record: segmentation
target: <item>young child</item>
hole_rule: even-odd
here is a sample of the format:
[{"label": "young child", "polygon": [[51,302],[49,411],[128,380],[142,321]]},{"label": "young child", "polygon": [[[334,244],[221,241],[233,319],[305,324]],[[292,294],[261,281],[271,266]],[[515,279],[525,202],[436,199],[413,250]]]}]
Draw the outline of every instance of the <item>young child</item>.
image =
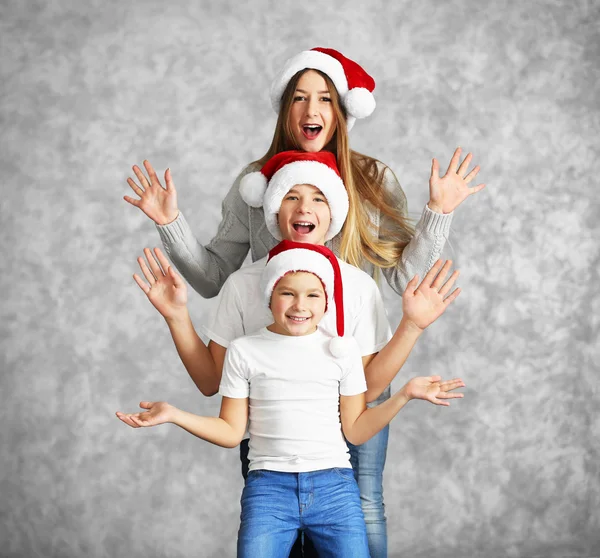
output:
[{"label": "young child", "polygon": [[[367,409],[365,395],[367,389],[359,348],[353,338],[344,335],[344,317],[342,283],[338,260],[330,250],[322,246],[284,241],[271,251],[261,279],[262,301],[272,314],[272,323],[254,334],[234,340],[227,350],[219,392],[223,397],[219,418],[197,416],[180,410],[164,402],[140,402],[145,412],[134,414],[117,413],[117,417],[132,427],[153,426],[170,422],[209,442],[226,447],[235,447],[242,440],[248,420],[250,437],[250,469],[241,500],[242,509],[238,543],[238,557],[287,557],[299,530],[305,530],[321,557],[369,557],[369,551],[365,524],[358,489],[350,463],[348,450],[344,438],[356,445],[362,444],[388,424],[410,399],[423,399],[439,405],[448,405],[447,399],[462,397],[460,393],[448,392],[465,385],[459,378],[446,382],[443,389],[440,376],[413,378],[392,397],[377,407]],[[322,317],[333,311],[335,315],[337,338],[319,328]]]},{"label": "young child", "polygon": [[[166,321],[180,356],[189,374],[203,394],[212,395],[218,392],[226,349],[235,338],[254,333],[272,322],[271,314],[260,298],[260,281],[266,262],[264,258],[233,273],[223,286],[216,311],[204,331],[210,341],[207,348],[195,331],[187,309],[186,286],[160,251],[155,251],[156,257],[146,248],[147,265],[142,258],[137,259],[148,284],[135,274],[136,281]],[[363,360],[367,384],[366,400],[373,406],[389,397],[389,386],[424,329],[442,314],[461,290],[449,291],[458,275],[457,270],[445,281],[451,262],[437,261],[419,286],[417,276],[410,281],[403,295],[403,317],[392,338],[380,293],[375,281],[363,271],[338,259],[344,286],[344,315],[346,332],[356,340]],[[267,231],[276,238],[321,245],[335,237],[343,227],[349,207],[348,196],[332,153],[326,152],[311,153],[292,151],[279,153],[269,160],[259,172],[246,175],[240,187],[243,198],[254,206],[262,203]],[[363,445],[350,445],[351,461],[359,486],[372,554],[383,554],[372,549],[385,547],[385,519],[383,503],[383,476],[388,436],[387,426]],[[332,336],[336,335],[335,311],[324,315],[321,328]],[[248,472],[248,447],[246,439],[240,446],[243,475]]]}]

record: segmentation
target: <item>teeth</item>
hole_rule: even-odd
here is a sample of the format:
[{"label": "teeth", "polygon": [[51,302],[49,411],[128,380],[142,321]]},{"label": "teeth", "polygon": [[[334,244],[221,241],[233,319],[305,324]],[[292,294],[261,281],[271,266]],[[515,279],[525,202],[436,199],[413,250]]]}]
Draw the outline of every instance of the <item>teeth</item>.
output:
[{"label": "teeth", "polygon": [[310,318],[306,317],[302,318],[303,317],[288,316],[288,318],[294,321],[299,322],[303,322],[309,319]]},{"label": "teeth", "polygon": [[297,222],[294,224],[301,226],[309,226],[313,225],[313,223],[307,222]]},{"label": "teeth", "polygon": [[320,125],[312,124],[308,124],[304,126],[307,128],[314,129],[321,128],[321,126]]}]

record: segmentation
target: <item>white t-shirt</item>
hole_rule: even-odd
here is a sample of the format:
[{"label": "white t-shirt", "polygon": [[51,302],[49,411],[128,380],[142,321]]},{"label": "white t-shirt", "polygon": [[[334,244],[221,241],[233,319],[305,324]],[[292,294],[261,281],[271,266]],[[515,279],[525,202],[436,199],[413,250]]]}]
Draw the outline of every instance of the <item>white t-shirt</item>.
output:
[{"label": "white t-shirt", "polygon": [[277,334],[262,327],[256,334],[236,339],[231,343],[226,353],[219,393],[230,398],[249,398],[249,450],[250,470],[261,469],[288,472],[305,472],[337,467],[350,468],[349,454],[342,432],[339,411],[339,395],[351,396],[365,392],[367,388],[358,348],[353,341],[347,356],[341,359],[332,356],[329,347],[331,336],[319,330],[306,336],[289,336]]},{"label": "white t-shirt", "polygon": [[[255,333],[261,328],[273,323],[273,317],[265,301],[260,286],[261,276],[268,258],[263,258],[233,273],[226,281],[220,293],[218,302],[208,325],[201,328],[202,332],[213,341],[224,347],[228,347],[231,341],[239,337]],[[358,344],[361,356],[366,356],[379,352],[391,338],[391,332],[380,292],[375,282],[367,273],[338,259],[342,278],[343,288],[345,336],[353,336]],[[337,336],[335,302],[330,299],[327,310],[318,327],[331,336]]]}]

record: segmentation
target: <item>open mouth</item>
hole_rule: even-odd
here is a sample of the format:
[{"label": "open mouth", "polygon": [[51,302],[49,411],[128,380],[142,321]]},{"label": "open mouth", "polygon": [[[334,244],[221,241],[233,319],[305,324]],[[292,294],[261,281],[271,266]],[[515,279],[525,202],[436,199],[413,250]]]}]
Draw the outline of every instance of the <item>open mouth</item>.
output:
[{"label": "open mouth", "polygon": [[308,222],[297,222],[293,224],[293,226],[294,230],[300,234],[305,235],[310,233],[314,230],[316,225],[312,223]]},{"label": "open mouth", "polygon": [[304,124],[302,128],[303,133],[307,139],[311,140],[317,138],[322,130],[322,126],[315,124]]}]

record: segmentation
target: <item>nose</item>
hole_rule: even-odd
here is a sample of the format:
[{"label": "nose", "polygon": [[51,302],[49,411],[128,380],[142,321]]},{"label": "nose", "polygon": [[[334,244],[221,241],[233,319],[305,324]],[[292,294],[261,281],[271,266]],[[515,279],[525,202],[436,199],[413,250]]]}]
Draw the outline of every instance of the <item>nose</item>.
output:
[{"label": "nose", "polygon": [[306,103],[307,116],[313,116],[318,114],[318,100],[315,96],[311,96],[307,104]]},{"label": "nose", "polygon": [[299,201],[297,208],[297,211],[302,214],[308,214],[312,213],[312,204],[310,200],[305,198],[301,198]]}]

